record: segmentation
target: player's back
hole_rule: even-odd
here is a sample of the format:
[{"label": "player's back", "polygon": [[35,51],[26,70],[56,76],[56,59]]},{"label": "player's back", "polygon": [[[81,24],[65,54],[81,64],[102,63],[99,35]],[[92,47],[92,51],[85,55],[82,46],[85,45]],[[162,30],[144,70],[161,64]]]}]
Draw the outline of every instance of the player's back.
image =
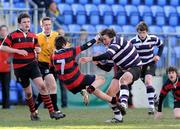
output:
[{"label": "player's back", "polygon": [[64,49],[56,50],[53,56],[53,63],[57,72],[59,78],[65,85],[67,89],[72,89],[80,84],[81,81],[83,80],[84,76],[80,71],[77,63],[75,59],[76,57],[76,49],[74,48],[66,48]]}]

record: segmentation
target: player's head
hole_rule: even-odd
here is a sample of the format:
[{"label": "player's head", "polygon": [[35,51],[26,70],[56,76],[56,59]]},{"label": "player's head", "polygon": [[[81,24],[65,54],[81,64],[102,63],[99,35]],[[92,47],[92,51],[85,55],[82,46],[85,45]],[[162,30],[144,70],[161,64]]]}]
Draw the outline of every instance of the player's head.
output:
[{"label": "player's head", "polygon": [[51,33],[52,25],[52,21],[50,17],[45,17],[41,19],[40,22],[41,27],[43,32],[48,35]]},{"label": "player's head", "polygon": [[57,50],[61,49],[65,47],[67,43],[66,39],[62,36],[57,36],[55,40],[55,47]]},{"label": "player's head", "polygon": [[18,20],[19,28],[25,32],[28,32],[30,29],[30,18],[29,14],[26,13],[22,13],[18,16]]},{"label": "player's head", "polygon": [[0,28],[0,36],[4,38],[5,38],[8,33],[8,27],[5,25],[1,25]]},{"label": "player's head", "polygon": [[143,21],[142,21],[137,25],[136,29],[138,33],[139,38],[143,40],[146,39],[148,31],[148,27],[146,23]]},{"label": "player's head", "polygon": [[116,35],[115,31],[112,29],[107,29],[109,28],[102,30],[100,33],[101,37],[102,35],[101,39],[104,44],[105,45],[109,45],[110,44],[112,40]]},{"label": "player's head", "polygon": [[166,71],[167,74],[169,79],[173,82],[175,82],[177,78],[178,72],[177,68],[171,66],[167,68]]}]

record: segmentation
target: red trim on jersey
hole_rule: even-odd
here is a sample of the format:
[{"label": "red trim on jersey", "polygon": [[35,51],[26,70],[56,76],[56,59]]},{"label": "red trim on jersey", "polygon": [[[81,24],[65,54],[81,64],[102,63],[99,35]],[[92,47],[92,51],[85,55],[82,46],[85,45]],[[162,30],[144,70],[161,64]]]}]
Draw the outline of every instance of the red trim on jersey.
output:
[{"label": "red trim on jersey", "polygon": [[76,55],[78,55],[81,51],[81,46],[77,46],[76,49]]},{"label": "red trim on jersey", "polygon": [[28,42],[25,42],[21,43],[15,43],[13,46],[13,48],[34,48],[36,46],[33,44]]},{"label": "red trim on jersey", "polygon": [[65,85],[66,88],[70,90],[71,90],[76,87],[80,85],[80,84],[83,80],[84,79],[84,75],[82,74],[81,73],[79,77],[78,75],[78,78],[72,83],[68,85]]},{"label": "red trim on jersey", "polygon": [[18,55],[20,54],[14,54],[14,59],[28,59],[35,58],[35,54],[33,53],[28,53],[28,56]]},{"label": "red trim on jersey", "polygon": [[76,67],[73,72],[72,72],[68,74],[61,75],[58,77],[64,81],[72,78],[79,70],[79,69],[80,68]]},{"label": "red trim on jersey", "polygon": [[64,53],[56,54],[57,55],[53,56],[54,60],[56,60],[68,58],[72,56],[73,55],[73,51],[68,51]]}]

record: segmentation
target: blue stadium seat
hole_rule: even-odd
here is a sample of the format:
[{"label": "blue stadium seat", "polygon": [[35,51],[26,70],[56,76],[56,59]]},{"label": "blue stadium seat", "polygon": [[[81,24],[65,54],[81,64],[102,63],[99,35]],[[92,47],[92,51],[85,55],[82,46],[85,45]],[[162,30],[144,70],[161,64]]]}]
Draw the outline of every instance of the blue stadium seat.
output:
[{"label": "blue stadium seat", "polygon": [[178,24],[178,15],[176,11],[176,10],[177,9],[172,6],[164,6],[164,9],[165,15],[168,21],[168,24],[172,26],[177,26]]},{"label": "blue stadium seat", "polygon": [[101,0],[92,0],[92,4],[98,5],[102,3]]},{"label": "blue stadium seat", "polygon": [[175,29],[177,34],[178,32],[180,35],[180,26],[176,26]]},{"label": "blue stadium seat", "polygon": [[54,2],[59,3],[63,2],[61,1],[63,0],[54,0]]},{"label": "blue stadium seat", "polygon": [[92,25],[88,24],[86,24],[82,26],[82,29],[84,29],[89,33],[95,33],[96,32],[96,28]]},{"label": "blue stadium seat", "polygon": [[136,31],[135,27],[130,25],[126,25],[122,26],[122,28],[123,32],[128,33],[135,33]]},{"label": "blue stadium seat", "polygon": [[[174,33],[176,32],[175,28],[171,26],[163,26],[162,29],[165,34]],[[171,45],[172,47],[176,46],[177,42],[177,40],[175,36],[171,36],[167,37],[169,38],[168,42],[172,44]]]},{"label": "blue stadium seat", "polygon": [[109,28],[105,25],[98,24],[100,25],[96,25],[96,31],[99,32],[103,30],[104,29]]},{"label": "blue stadium seat", "polygon": [[81,25],[74,24],[70,24],[69,26],[68,24],[69,32],[72,33],[76,33],[74,34],[70,34],[70,36],[77,37],[79,37],[79,34],[75,34],[79,32],[80,32],[81,27],[79,26]]},{"label": "blue stadium seat", "polygon": [[89,3],[89,0],[79,0],[79,4],[80,4],[84,5]]},{"label": "blue stadium seat", "polygon": [[168,5],[167,4],[167,0],[157,0],[157,5],[162,6]]},{"label": "blue stadium seat", "polygon": [[73,22],[73,12],[71,6],[67,4],[58,4],[58,7],[60,11],[64,17],[64,24],[69,25],[67,24],[72,24]]},{"label": "blue stadium seat", "polygon": [[165,25],[166,24],[164,11],[162,7],[160,6],[153,5],[155,6],[151,6],[151,8],[153,15],[155,19],[156,25],[161,26]]},{"label": "blue stadium seat", "polygon": [[144,20],[147,25],[152,25],[153,23],[152,11],[151,11],[150,7],[143,5],[139,5],[138,7],[139,13],[142,18],[143,22]]},{"label": "blue stadium seat", "polygon": [[2,5],[4,9],[8,9],[10,7],[10,3],[8,2],[2,2]]},{"label": "blue stadium seat", "polygon": [[151,34],[155,34],[162,33],[162,31],[161,27],[153,25],[151,26],[149,26],[149,31]]},{"label": "blue stadium seat", "polygon": [[65,0],[66,5],[67,4],[71,4],[75,3],[75,0]]},{"label": "blue stadium seat", "polygon": [[111,14],[113,14],[112,10],[110,6],[105,4],[101,4],[98,6],[100,13],[100,15],[103,21],[103,24],[108,25],[114,24],[113,23],[113,15]]},{"label": "blue stadium seat", "polygon": [[144,4],[148,6],[150,6],[154,5],[155,1],[154,3],[154,0],[144,0]]},{"label": "blue stadium seat", "polygon": [[115,25],[111,25],[108,27],[113,29],[118,33],[119,32],[123,32],[122,28],[120,27],[122,26]]},{"label": "blue stadium seat", "polygon": [[179,4],[179,0],[170,0],[170,5],[173,6],[179,6],[180,2]]},{"label": "blue stadium seat", "polygon": [[132,5],[126,5],[125,8],[126,13],[129,18],[129,24],[133,25],[137,25],[139,22],[140,21],[139,14],[137,7]]},{"label": "blue stadium seat", "polygon": [[14,6],[16,8],[26,8],[26,4],[21,2],[19,3],[15,3]]},{"label": "blue stadium seat", "polygon": [[65,25],[61,25],[61,27],[64,31],[65,33],[69,32],[69,30],[67,26]]},{"label": "blue stadium seat", "polygon": [[96,5],[90,4],[86,4],[85,7],[87,15],[89,18],[90,23],[89,21],[89,23],[93,25],[96,25],[100,23],[100,20],[99,11]]},{"label": "blue stadium seat", "polygon": [[86,23],[86,12],[84,6],[83,6],[80,4],[72,4],[72,7],[71,5],[73,12],[73,14],[76,19],[76,23],[80,25],[82,25]]},{"label": "blue stadium seat", "polygon": [[133,5],[137,6],[141,5],[141,0],[131,0],[131,5]]},{"label": "blue stadium seat", "polygon": [[81,28],[80,25],[74,24],[70,24],[69,26],[68,24],[69,31],[72,32],[79,32]]},{"label": "blue stadium seat", "polygon": [[128,4],[128,0],[118,0],[118,4],[123,6]]},{"label": "blue stadium seat", "polygon": [[170,26],[163,26],[162,28],[163,32],[167,34],[168,33],[175,33],[175,28]]},{"label": "blue stadium seat", "polygon": [[105,0],[105,4],[110,5],[111,5],[115,4],[115,0]]},{"label": "blue stadium seat", "polygon": [[113,14],[116,19],[117,26],[118,25],[123,25],[127,24],[127,22],[126,13],[124,7],[120,5],[115,4],[111,6],[113,7],[112,8]]}]

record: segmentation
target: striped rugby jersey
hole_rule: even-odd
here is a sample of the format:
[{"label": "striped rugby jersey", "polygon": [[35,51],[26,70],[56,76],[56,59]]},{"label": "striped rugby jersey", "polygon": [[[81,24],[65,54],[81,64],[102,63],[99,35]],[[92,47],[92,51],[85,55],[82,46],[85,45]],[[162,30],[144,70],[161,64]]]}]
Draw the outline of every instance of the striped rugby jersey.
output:
[{"label": "striped rugby jersey", "polygon": [[[112,59],[116,65],[122,68],[123,69],[127,69],[131,67],[138,66],[142,65],[141,64],[141,61],[137,52],[134,46],[122,37],[118,36],[114,37],[107,49],[106,54],[108,55],[108,59]],[[93,56],[93,60],[95,61],[101,60],[94,57]],[[101,56],[100,54],[99,58]]]},{"label": "striped rugby jersey", "polygon": [[177,80],[174,84],[168,79],[163,86],[160,92],[159,99],[158,111],[161,112],[162,111],[162,107],[163,101],[166,96],[169,92],[169,91],[173,91],[172,92],[174,98],[174,102],[180,102],[180,75],[179,77],[178,75]]},{"label": "striped rugby jersey", "polygon": [[25,50],[29,53],[27,54],[29,55],[25,56],[14,53],[13,56],[13,65],[14,69],[20,68],[25,66],[34,61],[35,59],[35,53],[34,51],[35,47],[39,47],[38,41],[36,35],[34,33],[30,32],[29,31],[26,35],[22,30],[18,29],[17,30],[11,33],[5,38],[3,43],[2,44],[3,46],[7,46],[15,49]]},{"label": "striped rugby jersey", "polygon": [[138,35],[136,36],[129,41],[135,46],[135,47],[139,55],[143,65],[147,64],[153,61],[154,54],[153,53],[155,47],[157,46],[159,48],[162,44],[163,46],[163,43],[157,36],[153,35],[147,35],[147,37],[145,41],[143,43],[141,40],[138,36]]},{"label": "striped rugby jersey", "polygon": [[87,49],[93,45],[96,41],[95,39],[92,40],[88,41],[87,43],[80,46],[73,47],[69,48],[66,48],[58,50],[55,51],[52,57],[52,61],[55,68],[57,72],[58,76],[59,79],[64,83],[66,88],[70,90],[71,90],[76,87],[77,87],[81,84],[84,79],[85,74],[81,73],[77,62],[76,61],[76,56],[81,52]]}]

